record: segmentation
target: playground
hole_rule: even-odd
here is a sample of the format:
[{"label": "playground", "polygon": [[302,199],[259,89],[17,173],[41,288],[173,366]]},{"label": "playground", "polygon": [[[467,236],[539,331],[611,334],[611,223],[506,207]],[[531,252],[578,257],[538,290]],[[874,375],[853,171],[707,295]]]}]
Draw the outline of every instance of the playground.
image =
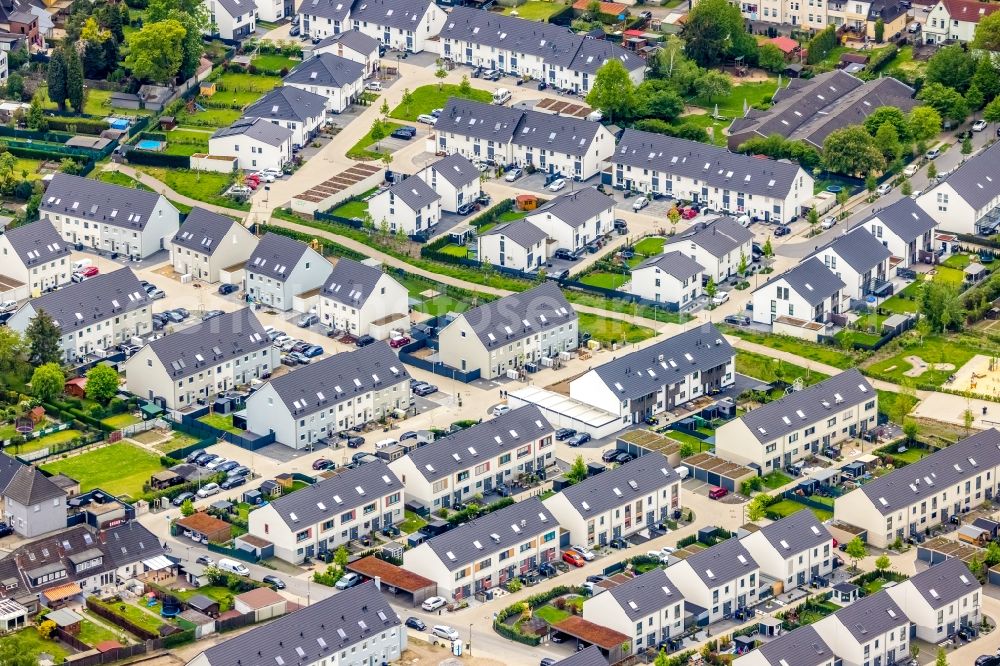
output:
[{"label": "playground", "polygon": [[976,355],[952,374],[952,379],[944,385],[948,388],[957,391],[967,391],[984,395],[1000,395],[1000,358],[983,355]]}]

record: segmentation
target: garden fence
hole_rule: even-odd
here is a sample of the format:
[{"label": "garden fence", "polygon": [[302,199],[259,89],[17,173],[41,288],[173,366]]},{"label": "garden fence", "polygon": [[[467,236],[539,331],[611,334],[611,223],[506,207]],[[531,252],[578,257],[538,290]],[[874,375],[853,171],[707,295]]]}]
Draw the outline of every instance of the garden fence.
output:
[{"label": "garden fence", "polygon": [[170,428],[170,423],[163,419],[158,418],[123,427],[119,429],[123,436],[130,437],[138,433],[158,428]]},{"label": "garden fence", "polygon": [[782,493],[783,498],[792,501],[802,504],[808,507],[831,513],[832,513],[833,508],[832,504],[829,504],[818,501],[810,497],[796,494],[793,490],[787,490]]},{"label": "garden fence", "polygon": [[469,383],[480,378],[481,372],[479,368],[469,371],[461,371],[439,362],[434,362],[413,355],[419,350],[428,346],[427,339],[422,339],[411,343],[400,348],[399,357],[402,362],[422,369],[437,375],[450,378],[463,383]]},{"label": "garden fence", "polygon": [[86,605],[89,610],[128,632],[145,640],[151,640],[159,637],[157,634],[137,625],[130,620],[112,611],[94,597],[91,596],[86,598]]},{"label": "garden fence", "polygon": [[255,623],[255,613],[247,613],[245,614],[216,620],[216,630],[221,633],[246,627]]},{"label": "garden fence", "polygon": [[209,542],[206,547],[211,552],[237,559],[250,563],[255,563],[260,560],[254,553],[240,549],[231,548]]}]

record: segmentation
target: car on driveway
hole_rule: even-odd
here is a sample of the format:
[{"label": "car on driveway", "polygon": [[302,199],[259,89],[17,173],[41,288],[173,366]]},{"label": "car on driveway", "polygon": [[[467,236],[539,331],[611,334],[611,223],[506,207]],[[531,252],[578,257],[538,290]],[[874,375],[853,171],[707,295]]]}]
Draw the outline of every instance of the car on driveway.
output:
[{"label": "car on driveway", "polygon": [[358,448],[362,446],[365,442],[365,438],[358,436],[350,437],[346,439],[347,444],[348,448]]},{"label": "car on driveway", "polygon": [[456,214],[464,216],[470,214],[476,210],[476,204],[473,202],[467,202],[460,205],[456,210]]},{"label": "car on driveway", "polygon": [[615,449],[610,449],[603,452],[601,458],[602,462],[609,463],[613,462],[615,459],[622,451]]},{"label": "car on driveway", "polygon": [[547,188],[551,192],[558,192],[566,187],[566,180],[562,178],[559,178],[551,182]]},{"label": "car on driveway", "polygon": [[564,248],[557,248],[553,254],[553,258],[562,260],[571,261],[576,261],[577,257],[569,250]]},{"label": "car on driveway", "polygon": [[596,557],[592,551],[587,548],[583,546],[578,545],[574,545],[569,549],[577,553],[581,556],[587,561],[593,561]]},{"label": "car on driveway", "polygon": [[224,315],[224,311],[220,310],[211,310],[207,312],[202,316],[202,321],[207,321],[216,317]]},{"label": "car on driveway", "polygon": [[406,627],[414,629],[418,631],[423,631],[426,629],[426,625],[423,621],[416,617],[412,616],[406,618],[404,623]]},{"label": "car on driveway", "polygon": [[903,169],[903,175],[907,177],[912,177],[918,170],[919,166],[916,164],[910,164]]},{"label": "car on driveway", "polygon": [[413,390],[414,394],[421,397],[430,395],[438,391],[438,388],[434,385],[430,384],[426,384],[422,386],[419,386]]},{"label": "car on driveway", "polygon": [[569,428],[561,428],[555,431],[555,438],[558,442],[569,438],[577,434],[576,430]]},{"label": "car on driveway", "polygon": [[419,122],[431,125],[435,125],[437,121],[437,118],[430,114],[421,114],[416,118]]},{"label": "car on driveway", "polygon": [[307,358],[314,358],[319,356],[323,354],[324,350],[321,346],[315,345],[309,345],[301,351],[297,353],[299,353]]},{"label": "car on driveway", "polygon": [[336,589],[341,590],[345,590],[360,584],[362,582],[362,578],[359,574],[352,572],[345,573],[335,584]]},{"label": "car on driveway", "polygon": [[748,326],[750,323],[750,318],[744,315],[729,315],[724,318],[724,323],[735,326]]},{"label": "car on driveway", "polygon": [[318,315],[314,314],[306,314],[301,317],[297,322],[297,326],[301,328],[307,328],[314,325],[319,323],[319,319]]},{"label": "car on driveway", "polygon": [[585,561],[582,555],[572,550],[568,550],[562,553],[562,560],[574,566],[579,567],[585,566]]},{"label": "car on driveway", "polygon": [[629,547],[629,543],[622,538],[618,537],[613,539],[609,542],[609,546],[614,549],[626,549]]},{"label": "car on driveway", "polygon": [[285,589],[286,585],[281,579],[274,575],[269,574],[262,577],[262,582],[271,586],[275,589]]},{"label": "car on driveway", "polygon": [[827,230],[833,228],[837,222],[836,218],[832,216],[829,216],[823,220],[820,225],[823,230]]},{"label": "car on driveway", "polygon": [[225,490],[229,490],[244,485],[247,481],[246,476],[231,476],[222,481],[219,485],[220,489]]},{"label": "car on driveway", "polygon": [[410,343],[411,341],[409,337],[405,336],[390,339],[389,344],[390,348],[400,348]]},{"label": "car on driveway", "polygon": [[494,407],[491,414],[495,417],[501,416],[511,411],[511,409],[507,404],[502,404]]},{"label": "car on driveway", "polygon": [[567,440],[567,444],[572,447],[576,447],[581,446],[592,439],[590,433],[579,433],[574,435]]},{"label": "car on driveway", "polygon": [[505,174],[504,179],[507,182],[514,182],[523,176],[523,169],[516,167],[511,169]]},{"label": "car on driveway", "polygon": [[633,202],[632,206],[633,210],[637,212],[649,205],[649,201],[645,196],[640,196]]},{"label": "car on driveway", "polygon": [[443,607],[447,602],[445,598],[438,596],[434,596],[425,600],[422,604],[422,609],[428,611],[433,611]]},{"label": "car on driveway", "polygon": [[622,451],[611,461],[618,464],[624,464],[633,460],[634,458],[632,454],[626,451]]},{"label": "car on driveway", "polygon": [[317,471],[324,470],[330,467],[335,463],[325,458],[317,458],[311,465],[312,469]]},{"label": "car on driveway", "polygon": [[355,343],[356,347],[360,348],[367,346],[376,342],[375,338],[370,335],[363,335],[358,337]]},{"label": "car on driveway", "polygon": [[210,557],[206,556],[200,556],[196,559],[196,563],[205,566],[213,566],[216,564],[214,559]]},{"label": "car on driveway", "polygon": [[218,293],[221,295],[226,295],[237,292],[240,289],[237,285],[229,283],[222,283],[218,288]]},{"label": "car on driveway", "polygon": [[790,234],[791,232],[790,228],[786,225],[782,224],[778,224],[774,230],[774,237],[781,237]]}]

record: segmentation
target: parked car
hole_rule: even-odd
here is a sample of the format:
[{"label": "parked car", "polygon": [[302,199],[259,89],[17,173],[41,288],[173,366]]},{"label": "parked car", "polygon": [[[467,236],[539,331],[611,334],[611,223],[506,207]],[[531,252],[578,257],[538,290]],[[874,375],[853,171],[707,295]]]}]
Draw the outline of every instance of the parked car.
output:
[{"label": "parked car", "polygon": [[301,317],[297,322],[297,326],[301,328],[307,328],[314,325],[319,323],[319,318],[317,314],[306,314]]},{"label": "parked car", "polygon": [[555,438],[558,442],[569,438],[577,434],[576,430],[569,428],[561,428],[555,431]]},{"label": "parked car", "polygon": [[917,171],[919,167],[916,163],[912,163],[905,167],[903,171],[903,175],[907,177],[912,177]]},{"label": "parked car", "polygon": [[459,640],[460,637],[458,632],[453,628],[447,625],[435,625],[432,630],[432,634],[440,638],[448,640]]},{"label": "parked car", "polygon": [[197,458],[207,453],[204,449],[199,449],[190,453],[184,458],[184,462],[190,464],[195,462]]},{"label": "parked car", "polygon": [[281,579],[274,575],[269,574],[262,577],[262,582],[269,585],[275,589],[285,589],[286,585]]},{"label": "parked car", "polygon": [[494,407],[491,414],[495,417],[501,416],[511,411],[511,408],[505,404],[501,404]]},{"label": "parked car", "polygon": [[576,567],[582,567],[586,564],[584,558],[578,553],[572,550],[568,550],[562,553],[562,560]]},{"label": "parked car", "polygon": [[358,337],[355,343],[356,347],[360,348],[367,346],[376,342],[375,338],[370,335],[363,335]]},{"label": "parked car", "polygon": [[214,566],[216,563],[214,559],[210,557],[206,556],[200,556],[196,559],[196,563],[205,566]]},{"label": "parked car", "polygon": [[972,132],[982,132],[986,127],[988,123],[984,120],[981,119],[972,124]]},{"label": "parked car", "polygon": [[718,500],[727,495],[728,495],[728,490],[725,488],[716,486],[710,489],[709,494],[710,499]]},{"label": "parked car", "polygon": [[820,225],[823,230],[827,230],[833,228],[837,222],[836,218],[832,216],[829,216],[823,220]]},{"label": "parked car", "polygon": [[311,466],[313,470],[324,470],[334,466],[334,463],[328,459],[324,458],[319,458],[312,462]]},{"label": "parked car", "polygon": [[218,291],[219,295],[226,295],[237,292],[239,288],[237,285],[229,283],[224,283],[219,286]]},{"label": "parked car", "polygon": [[211,470],[215,470],[221,465],[225,464],[229,460],[223,457],[219,457],[209,462],[205,466],[205,468]]},{"label": "parked car", "polygon": [[629,543],[622,538],[618,537],[613,539],[609,542],[609,546],[614,549],[626,549],[629,547]]},{"label": "parked car", "polygon": [[782,237],[791,233],[790,228],[786,225],[782,224],[778,224],[775,228],[773,233],[775,237]]},{"label": "parked car", "polygon": [[887,194],[891,191],[892,187],[891,183],[885,182],[878,186],[876,193],[881,196],[883,196]]},{"label": "parked car", "polygon": [[634,459],[633,455],[627,452],[622,451],[611,461],[618,464],[623,464],[631,461]]},{"label": "parked car", "polygon": [[289,352],[287,356],[298,364],[302,365],[306,365],[310,363],[312,359],[306,356],[301,352],[291,351],[293,352]]},{"label": "parked car", "polygon": [[391,348],[400,348],[410,343],[411,342],[410,338],[405,336],[390,339],[389,344]]},{"label": "parked car", "polygon": [[712,299],[713,304],[717,306],[726,303],[729,299],[729,292],[725,291],[718,291]]},{"label": "parked car", "polygon": [[575,552],[582,556],[586,561],[593,561],[596,557],[592,551],[587,548],[583,546],[578,545],[574,545],[569,549]]},{"label": "parked car", "polygon": [[437,121],[437,118],[430,114],[420,114],[417,118],[418,121],[429,125],[435,125]]},{"label": "parked car", "polygon": [[558,572],[555,567],[551,564],[547,562],[542,562],[544,563],[539,564],[538,569],[539,574],[543,576],[550,577],[556,576]]},{"label": "parked car", "polygon": [[215,467],[215,472],[228,472],[233,469],[239,466],[239,462],[232,460],[228,460],[219,465]]},{"label": "parked car", "polygon": [[729,315],[724,318],[724,322],[731,325],[738,326],[748,326],[751,320],[748,316],[740,315]]},{"label": "parked car", "polygon": [[197,491],[197,497],[201,498],[205,498],[216,494],[220,492],[220,487],[216,482],[207,484]]},{"label": "parked car", "polygon": [[567,183],[565,179],[559,178],[551,182],[547,189],[551,192],[557,192],[565,188]]},{"label": "parked car", "polygon": [[698,214],[698,209],[692,206],[688,206],[681,210],[681,215],[682,219],[686,220],[690,220],[695,218]]},{"label": "parked car", "polygon": [[582,445],[591,440],[591,435],[588,433],[579,433],[574,435],[567,440],[567,444],[572,447],[577,447]]},{"label": "parked car", "polygon": [[615,459],[622,451],[615,449],[610,449],[603,452],[601,458],[602,462],[609,463],[613,462]]},{"label": "parked car", "polygon": [[202,467],[207,467],[210,463],[219,458],[218,454],[205,453],[196,460],[196,464]]},{"label": "parked car", "polygon": [[640,196],[632,203],[633,210],[637,212],[642,209],[649,205],[649,201],[645,196]]},{"label": "parked car", "polygon": [[365,89],[370,91],[381,92],[382,88],[381,83],[377,81],[371,81],[365,84]]},{"label": "parked car", "polygon": [[409,140],[415,137],[417,133],[416,128],[409,126],[401,126],[392,132],[390,136],[394,138],[405,140]]},{"label": "parked car", "polygon": [[430,384],[426,384],[413,390],[414,394],[421,397],[425,396],[430,395],[438,391],[438,387],[434,385]]},{"label": "parked car", "polygon": [[506,182],[514,182],[523,176],[523,169],[516,167],[507,171],[504,178]]},{"label": "parked car", "polygon": [[425,600],[422,604],[422,609],[428,611],[433,611],[446,605],[447,602],[445,598],[438,596],[434,596]]},{"label": "parked car", "polygon": [[85,278],[89,278],[97,276],[100,272],[98,266],[90,265],[85,267],[79,271]]},{"label": "parked car", "polygon": [[359,574],[352,572],[347,572],[336,583],[335,588],[341,590],[345,590],[360,584],[362,582],[362,578]]},{"label": "parked car", "polygon": [[324,350],[321,346],[317,345],[309,345],[299,353],[307,358],[311,359],[319,356],[323,354]]},{"label": "parked car", "polygon": [[251,470],[244,466],[240,466],[227,471],[227,477],[230,478],[245,477],[251,475]]},{"label": "parked car", "polygon": [[230,490],[245,484],[247,480],[245,476],[231,476],[222,481],[219,485],[220,489],[225,490]]},{"label": "parked car", "polygon": [[348,448],[358,448],[365,443],[365,438],[358,436],[350,437],[346,439],[347,444]]},{"label": "parked car", "polygon": [[406,618],[404,623],[406,627],[414,629],[418,631],[423,631],[426,629],[426,625],[423,621],[416,617],[412,616]]},{"label": "parked car", "polygon": [[221,316],[225,314],[224,311],[215,309],[217,310],[211,310],[205,313],[202,317],[202,321],[207,321],[213,318]]},{"label": "parked car", "polygon": [[467,202],[462,204],[457,208],[456,213],[464,216],[470,214],[476,210],[476,204],[473,202]]},{"label": "parked car", "polygon": [[575,261],[577,258],[570,250],[563,248],[557,248],[553,254],[553,258],[562,260],[571,261]]},{"label": "parked car", "polygon": [[939,148],[932,148],[925,153],[925,157],[929,160],[933,160],[940,156],[941,152]]}]

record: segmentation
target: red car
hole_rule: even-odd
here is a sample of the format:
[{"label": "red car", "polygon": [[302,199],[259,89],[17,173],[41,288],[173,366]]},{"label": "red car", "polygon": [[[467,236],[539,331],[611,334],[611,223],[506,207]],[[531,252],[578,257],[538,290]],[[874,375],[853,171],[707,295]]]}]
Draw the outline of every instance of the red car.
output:
[{"label": "red car", "polygon": [[699,212],[696,209],[689,207],[685,207],[681,212],[682,219],[689,220],[695,218]]},{"label": "red car", "polygon": [[562,557],[563,561],[567,562],[567,563],[577,567],[582,567],[586,564],[584,558],[578,553],[574,551],[564,551]]},{"label": "red car", "polygon": [[90,265],[79,271],[84,277],[89,278],[99,275],[99,270],[97,266]]},{"label": "red car", "polygon": [[407,336],[403,336],[398,338],[390,339],[389,344],[391,348],[399,348],[405,345],[410,343],[411,341]]}]

